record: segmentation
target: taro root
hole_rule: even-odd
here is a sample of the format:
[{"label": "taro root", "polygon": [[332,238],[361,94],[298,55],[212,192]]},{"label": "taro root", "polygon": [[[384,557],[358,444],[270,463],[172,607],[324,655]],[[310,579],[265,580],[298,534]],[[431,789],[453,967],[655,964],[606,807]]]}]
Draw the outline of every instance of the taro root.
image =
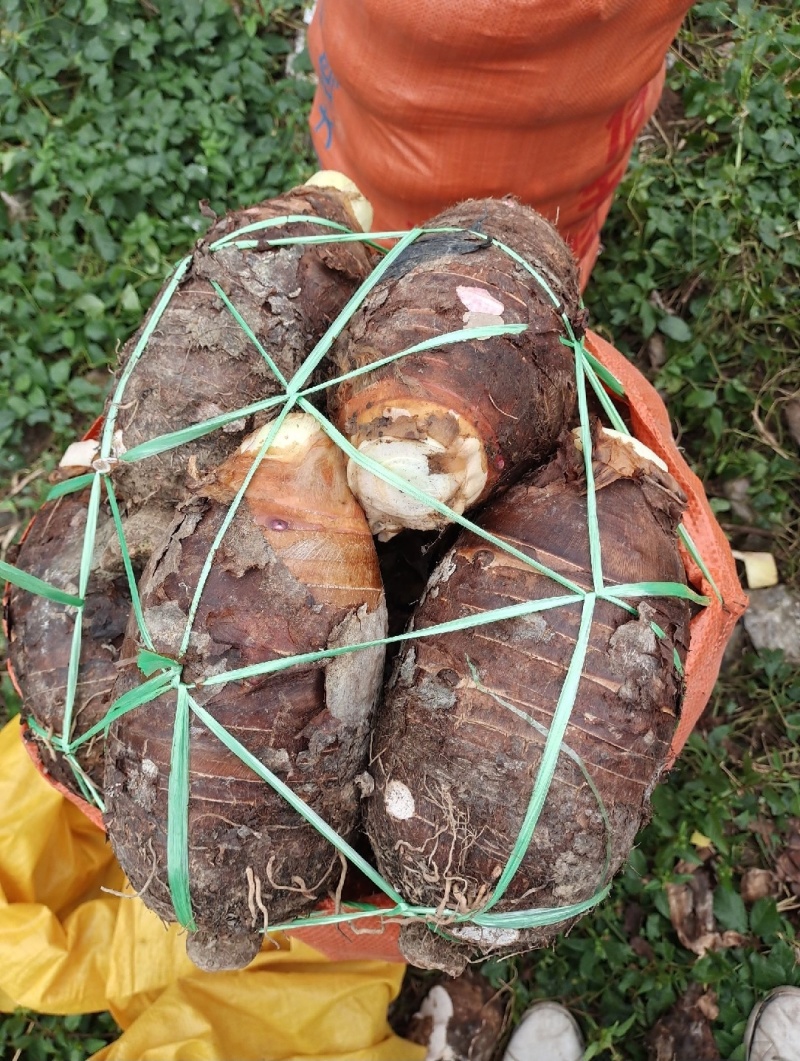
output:
[{"label": "taro root", "polygon": [[[308,414],[290,414],[257,470],[211,564],[182,663],[182,680],[190,685],[216,674],[265,661],[385,638],[386,612],[374,543],[361,510],[347,487],[344,457]],[[188,846],[189,888],[197,931],[187,937],[187,951],[195,964],[211,970],[245,966],[259,949],[265,926],[309,912],[321,897],[336,893],[344,868],[333,846],[194,717],[190,736]],[[372,713],[381,686],[384,651],[383,645],[224,684],[198,685],[190,691],[199,704],[345,838],[353,834],[359,815],[359,778],[365,767]],[[166,920],[176,920],[167,884],[167,791],[176,694],[171,692],[122,716],[111,728],[107,746],[106,792],[108,833],[120,863],[146,904]],[[191,603],[214,538],[269,428],[252,435],[201,487],[145,570],[140,586],[145,623],[156,652],[178,660]],[[115,691],[118,696],[138,684],[135,664],[124,669]],[[132,659],[142,644],[131,624],[122,651],[123,661]]]},{"label": "taro root", "polygon": [[[331,351],[340,375],[442,334],[474,326],[526,324],[524,333],[450,344],[406,357],[330,388],[329,411],[338,427],[359,450],[458,513],[487,498],[493,489],[514,479],[524,467],[548,457],[575,405],[573,354],[561,341],[566,327],[553,302],[525,268],[489,240],[491,236],[514,249],[543,276],[578,335],[582,332],[577,273],[573,255],[552,227],[535,212],[512,199],[467,201],[433,218],[425,227],[454,227],[464,231],[422,235],[404,251],[369,294]],[[442,526],[447,519],[426,503],[413,499],[351,461],[348,467],[349,483],[363,505],[374,534],[384,541],[403,528],[427,530]]]},{"label": "taro root", "polygon": [[[29,737],[38,743],[43,766],[53,777],[77,794],[83,794],[75,774],[61,752],[54,748],[50,736],[63,737],[69,666],[77,609],[9,584],[6,601],[9,667],[23,702],[24,714],[32,716],[50,737],[42,738],[31,729]],[[82,735],[106,715],[117,674],[116,666],[130,610],[130,595],[114,524],[106,505],[100,505],[91,570],[82,617],[81,646],[75,695],[68,738]],[[17,567],[72,595],[77,595],[89,500],[88,490],[46,502],[35,516],[16,552]],[[143,520],[133,517],[127,521],[127,543],[135,574],[140,574],[156,540],[166,529],[165,514],[158,509]],[[103,739],[101,735],[79,746],[73,754],[98,791],[103,792]]]},{"label": "taro root", "polygon": [[[268,240],[305,236],[333,235],[336,231],[310,220],[243,234],[240,238],[258,241],[252,250],[229,245],[212,251],[212,244],[243,227],[264,220],[292,215],[318,216],[361,231],[350,203],[363,198],[356,193],[316,184],[305,185],[250,208],[233,211],[216,221],[196,247],[191,262],[126,384],[116,419],[115,452],[119,454],[151,439],[244,407],[283,390],[265,359],[226,306],[214,284],[224,291],[285,378],[289,380],[372,267],[372,253],[360,242],[268,247]],[[190,457],[192,475],[202,477],[236,448],[246,432],[253,429],[253,417],[244,417],[190,443],[140,461],[120,464],[114,471],[119,491],[134,508],[151,499],[172,505],[187,497],[186,472]],[[117,375],[121,377],[154,309],[122,350]]]},{"label": "taro root", "polygon": [[[215,280],[235,305],[285,376],[289,379],[371,267],[371,256],[361,243],[268,248],[266,239],[332,232],[310,221],[251,234],[260,241],[257,248],[209,250],[213,242],[254,221],[293,214],[320,216],[359,231],[357,216],[367,204],[354,185],[338,174],[319,173],[305,186],[248,209],[235,211],[218,220],[198,244],[189,267],[127,383],[115,423],[114,452],[121,453],[146,440],[251,403],[280,391],[276,378],[212,286]],[[235,450],[252,416],[157,457],[113,466],[114,485],[121,504],[125,537],[137,577],[174,516],[174,503],[187,496],[188,482]],[[115,666],[130,607],[130,597],[113,522],[103,506],[83,620],[81,662],[70,736],[78,736],[104,717],[117,672]],[[27,711],[54,734],[61,735],[75,610],[14,588],[9,598],[10,660]],[[88,493],[45,504],[19,551],[19,567],[59,587],[77,590]],[[99,443],[89,438],[70,446],[62,462],[65,476],[90,471],[99,454]],[[41,740],[43,762],[57,779],[79,794],[74,772],[50,744]],[[102,788],[102,744],[82,745],[75,755],[96,786]],[[164,290],[138,331],[123,349],[117,371],[121,375]]]},{"label": "taro root", "polygon": [[[371,771],[376,785],[367,807],[367,830],[381,871],[409,902],[439,911],[438,926],[455,942],[447,942],[419,921],[402,930],[401,949],[412,964],[457,972],[469,955],[526,950],[547,943],[566,923],[535,929],[486,926],[448,920],[451,915],[481,912],[510,857],[527,811],[545,743],[579,630],[580,603],[408,642],[397,661],[373,739]],[[580,758],[602,801],[609,825],[581,767],[562,748],[545,804],[523,859],[502,898],[487,914],[561,907],[591,899],[628,857],[637,832],[647,819],[650,794],[665,766],[682,688],[674,654],[684,658],[690,608],[683,598],[653,596],[637,600],[638,616],[613,603],[597,600],[580,682],[563,743]],[[602,432],[592,453],[605,585],[657,581],[686,584],[674,534],[685,500],[658,458],[613,432]],[[569,433],[554,459],[542,469],[528,474],[480,515],[479,526],[586,590],[592,589],[583,458]],[[567,595],[570,590],[475,534],[463,532],[433,574],[412,624],[415,630],[526,601]]]}]

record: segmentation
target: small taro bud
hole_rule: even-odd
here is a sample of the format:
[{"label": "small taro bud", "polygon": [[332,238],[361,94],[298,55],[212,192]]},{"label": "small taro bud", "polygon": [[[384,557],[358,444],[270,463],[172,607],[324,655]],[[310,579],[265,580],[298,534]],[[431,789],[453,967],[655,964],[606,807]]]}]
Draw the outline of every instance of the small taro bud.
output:
[{"label": "small taro bud", "polygon": [[361,192],[353,181],[340,172],[331,170],[317,171],[305,184],[305,186],[319,187],[336,189],[344,194],[347,199],[351,209],[357,220],[362,231],[368,232],[372,229],[373,215],[373,210],[369,201]]}]

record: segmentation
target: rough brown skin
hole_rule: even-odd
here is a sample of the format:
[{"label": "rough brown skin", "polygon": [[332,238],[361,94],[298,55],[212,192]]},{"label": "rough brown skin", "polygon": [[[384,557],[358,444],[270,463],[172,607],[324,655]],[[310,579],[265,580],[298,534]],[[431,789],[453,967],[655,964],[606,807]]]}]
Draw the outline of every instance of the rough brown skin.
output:
[{"label": "rough brown skin", "polygon": [[[426,432],[449,445],[448,429],[457,430],[451,409],[474,427],[483,442],[488,478],[478,501],[486,500],[496,486],[511,481],[525,467],[542,460],[555,448],[556,440],[574,407],[573,353],[560,342],[565,325],[550,300],[524,268],[486,239],[465,232],[426,235],[410,246],[368,296],[331,352],[341,374],[440,334],[474,325],[525,323],[529,329],[521,335],[460,343],[411,356],[330,389],[329,413],[357,447],[366,439],[397,437],[415,438]],[[426,227],[453,227],[484,232],[513,248],[545,277],[578,334],[584,330],[574,258],[555,230],[535,212],[512,199],[465,201],[428,222]],[[470,312],[457,292],[457,287],[478,288],[503,305],[502,315],[489,319]],[[431,417],[387,420],[387,409],[422,399],[431,403]],[[431,472],[450,471],[450,467],[431,467]]]},{"label": "rough brown skin", "polygon": [[[360,230],[344,194],[328,188],[300,187],[251,208],[234,211],[219,219],[198,243],[188,269],[127,384],[115,424],[126,450],[148,440],[245,406],[280,392],[282,387],[211,285],[214,280],[221,286],[287,379],[291,378],[358,285],[364,280],[372,265],[372,253],[360,242],[269,248],[270,239],[331,233],[316,223],[294,223],[242,236],[259,240],[259,246],[251,251],[228,246],[212,253],[210,246],[222,237],[256,221],[291,215],[315,215]],[[127,502],[137,508],[151,499],[171,506],[187,497],[186,470],[191,456],[193,476],[202,477],[233,451],[253,424],[252,416],[164,454],[116,467],[114,479]],[[122,373],[151,314],[123,348],[116,378]]]},{"label": "rough brown skin", "polygon": [[[400,654],[373,739],[372,771],[376,786],[367,806],[367,828],[380,870],[407,900],[448,913],[480,909],[509,858],[528,806],[545,738],[496,699],[500,698],[549,728],[578,630],[580,606],[568,606],[449,635],[418,639]],[[567,905],[591,897],[628,857],[636,832],[647,819],[649,796],[665,764],[681,690],[673,662],[673,645],[682,657],[688,634],[689,605],[677,599],[651,598],[639,604],[639,621],[615,605],[598,601],[582,678],[564,742],[581,757],[600,792],[611,823],[610,865],[604,876],[607,836],[598,805],[577,765],[562,753],[530,847],[496,912]],[[604,577],[608,584],[652,580],[686,583],[674,535],[684,501],[672,479],[649,463],[637,472],[606,448],[594,452]],[[582,460],[569,437],[554,461],[540,472],[528,475],[481,515],[479,524],[580,585],[591,589]],[[478,537],[464,533],[434,573],[413,624],[418,629],[493,608],[569,592]],[[497,936],[467,928],[473,946],[449,944],[417,923],[401,936],[401,946],[410,963],[456,973],[470,956],[497,951],[514,952],[541,946],[566,926],[560,925]],[[407,818],[390,816],[385,801],[397,782],[406,786],[415,805]],[[662,641],[651,631],[650,621],[656,621],[668,636]]]},{"label": "rough brown skin", "polygon": [[[291,214],[309,214],[327,218],[359,230],[345,195],[330,189],[301,187],[257,206],[232,212],[217,221],[196,247],[190,266],[127,385],[115,425],[125,448],[279,392],[274,376],[211,287],[212,278],[225,290],[288,379],[292,375],[370,269],[371,254],[361,243],[268,249],[265,239],[330,231],[312,223],[284,226],[258,234],[262,242],[257,249],[209,251],[212,242],[254,221]],[[117,464],[113,477],[136,575],[140,574],[154,546],[174,518],[173,506],[188,495],[189,484],[233,451],[252,422],[252,416],[163,455],[132,464]],[[117,672],[115,667],[130,606],[130,597],[110,514],[104,509],[87,594],[78,692],[71,736],[79,735],[105,715]],[[71,610],[14,588],[9,601],[10,658],[27,709],[45,727],[61,734],[73,620]],[[61,588],[77,587],[88,493],[45,504],[19,551],[19,567]],[[82,746],[76,757],[102,791],[102,741]],[[72,769],[46,744],[41,757],[61,783],[80,793]],[[122,351],[116,376],[123,371],[153,308]]]},{"label": "rough brown skin", "polygon": [[[117,673],[116,666],[130,608],[130,596],[113,523],[109,511],[101,505],[82,627],[81,654],[70,736],[74,738],[87,731],[106,714]],[[10,664],[26,710],[44,729],[62,736],[70,655],[76,610],[12,586],[7,597],[6,610]],[[86,522],[89,490],[46,502],[36,515],[18,549],[15,562],[19,568],[67,592],[77,593]],[[129,520],[128,539],[135,573],[140,573],[155,541],[166,527],[154,518],[145,521]],[[74,773],[62,754],[31,731],[31,737],[39,743],[42,762],[52,776],[78,794],[82,794]],[[77,761],[101,793],[103,784],[103,739],[101,735],[76,749]]]},{"label": "rough brown skin", "polygon": [[[183,663],[183,680],[190,683],[219,672],[275,658],[385,637],[386,614],[373,540],[346,484],[343,458],[323,435],[297,468],[280,468],[265,458],[216,555]],[[194,718],[191,725],[189,835],[190,892],[198,931],[187,938],[187,951],[195,963],[208,970],[244,967],[258,952],[265,926],[309,912],[321,897],[336,893],[344,869],[334,847]],[[353,833],[359,816],[358,776],[365,768],[372,712],[382,679],[383,648],[342,655],[337,661],[291,668],[281,673],[192,690],[196,699],[252,753],[346,838]],[[107,830],[118,859],[147,905],[166,920],[176,920],[166,881],[167,791],[175,696],[169,694],[122,717],[111,729],[107,747]],[[243,461],[237,452],[205,485],[146,569],[141,585],[144,614],[157,652],[176,658],[200,568],[252,455]],[[134,665],[125,668],[114,692],[119,695],[142,680]],[[138,646],[135,628],[129,627],[122,658],[134,657]]]}]

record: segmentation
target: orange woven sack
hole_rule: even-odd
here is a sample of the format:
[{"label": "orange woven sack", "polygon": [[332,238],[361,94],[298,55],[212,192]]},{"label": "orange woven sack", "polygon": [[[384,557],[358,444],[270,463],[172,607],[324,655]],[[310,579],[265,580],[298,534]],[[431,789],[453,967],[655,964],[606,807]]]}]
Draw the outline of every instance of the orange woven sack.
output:
[{"label": "orange woven sack", "polygon": [[690,3],[686,0],[515,0],[499,3],[495,0],[320,0],[309,31],[309,50],[319,79],[310,118],[312,139],[323,168],[340,170],[350,176],[375,207],[374,231],[405,230],[462,199],[513,194],[554,222],[579,258],[584,287],[599,250],[599,235],[637,134],[655,110],[663,87],[665,54]]},{"label": "orange woven sack", "polygon": [[713,580],[713,584],[692,558],[686,548],[681,547],[681,554],[690,584],[709,599],[709,603],[691,621],[691,637],[685,668],[685,685],[679,720],[672,742],[671,757],[673,761],[682,748],[708,702],[718,675],[725,647],[736,622],[747,606],[747,598],[742,590],[729,544],[710,507],[701,481],[689,468],[674,440],[666,407],[653,386],[621,353],[595,333],[588,331],[585,338],[586,347],[616,378],[624,388],[634,435],[662,458],[688,498],[683,524]]}]

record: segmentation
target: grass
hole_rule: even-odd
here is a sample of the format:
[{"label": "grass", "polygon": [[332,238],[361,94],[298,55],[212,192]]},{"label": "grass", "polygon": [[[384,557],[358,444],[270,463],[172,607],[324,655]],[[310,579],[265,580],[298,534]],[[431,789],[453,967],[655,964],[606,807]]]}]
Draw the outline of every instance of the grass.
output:
[{"label": "grass", "polygon": [[[303,178],[312,167],[305,122],[311,91],[308,81],[283,76],[298,12],[291,3],[246,6],[237,18],[223,0],[153,6],[133,0],[7,3],[0,37],[0,228],[4,244],[0,285],[0,547],[7,547],[40,501],[53,458],[98,411],[116,344],[132,332],[172,261],[186,252],[205,223],[196,203],[205,198],[216,211],[274,193]],[[735,547],[773,551],[783,582],[800,589],[800,461],[788,411],[800,398],[800,333],[796,322],[800,252],[800,147],[792,117],[800,87],[800,19],[790,2],[722,1],[696,4],[674,47],[665,103],[641,141],[604,232],[605,247],[587,297],[593,323],[645,370],[668,401],[678,437]],[[668,779],[653,795],[653,817],[609,900],[549,951],[485,964],[483,973],[505,990],[516,1017],[534,997],[560,997],[574,1009],[587,1036],[589,1057],[643,1061],[654,1026],[691,985],[699,985],[719,1014],[711,1023],[721,1057],[742,1061],[742,1031],[752,1003],[774,985],[800,982],[800,886],[785,852],[800,829],[800,678],[776,653],[744,651],[726,668],[708,711]],[[59,1018],[20,1013],[0,1019],[0,1053],[18,1060],[84,1057],[117,1033],[108,1016]],[[667,887],[702,878],[713,897],[714,931],[738,943],[698,956],[683,944],[671,917]],[[749,869],[771,872],[772,893],[752,900],[743,886]],[[8,686],[3,684],[8,713],[16,708]]]}]

